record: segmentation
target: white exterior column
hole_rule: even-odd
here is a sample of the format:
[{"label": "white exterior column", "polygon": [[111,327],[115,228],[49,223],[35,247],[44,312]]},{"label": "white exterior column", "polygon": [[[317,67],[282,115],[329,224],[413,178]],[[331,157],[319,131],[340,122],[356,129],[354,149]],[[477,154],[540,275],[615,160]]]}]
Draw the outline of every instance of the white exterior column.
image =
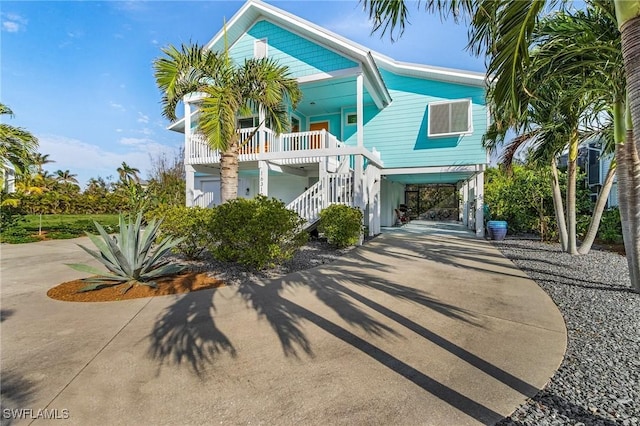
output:
[{"label": "white exterior column", "polygon": [[265,153],[266,136],[266,132],[264,130],[266,129],[265,116],[265,112],[263,107],[259,107],[259,122],[260,126],[257,134],[258,146],[258,153]]},{"label": "white exterior column", "polygon": [[269,171],[268,162],[262,160],[258,162],[259,168],[259,194],[262,195],[268,196],[268,175]]},{"label": "white exterior column", "polygon": [[469,210],[469,182],[467,179],[462,185],[461,191],[462,193],[462,222],[464,226],[468,226]]},{"label": "white exterior column", "polygon": [[185,138],[185,161],[191,157],[191,138],[192,134],[191,125],[191,106],[189,102],[185,98],[183,98],[185,118],[185,128],[184,132]]},{"label": "white exterior column", "polygon": [[363,98],[364,94],[363,77],[362,73],[359,73],[356,78],[356,88],[357,104],[356,109],[357,119],[357,146],[364,146],[363,120]]},{"label": "white exterior column", "polygon": [[185,165],[186,181],[186,207],[190,207],[194,206],[195,192],[195,170],[193,166],[189,165]]},{"label": "white exterior column", "polygon": [[475,207],[476,211],[475,218],[475,231],[477,237],[484,237],[484,172],[481,172],[476,175],[475,184],[475,190],[476,200]]}]

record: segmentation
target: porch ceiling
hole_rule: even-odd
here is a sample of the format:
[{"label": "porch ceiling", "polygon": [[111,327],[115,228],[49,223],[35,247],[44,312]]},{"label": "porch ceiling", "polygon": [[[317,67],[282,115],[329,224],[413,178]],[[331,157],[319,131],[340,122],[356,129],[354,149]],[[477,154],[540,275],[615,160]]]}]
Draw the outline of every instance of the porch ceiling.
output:
[{"label": "porch ceiling", "polygon": [[449,173],[433,173],[413,174],[391,175],[384,176],[387,180],[404,184],[452,184],[469,179],[474,174],[471,172],[451,172]]},{"label": "porch ceiling", "polygon": [[[355,107],[357,102],[356,95],[356,80],[355,76],[350,76],[306,83],[301,84],[300,87],[303,93],[303,97],[298,106],[297,110],[306,116],[314,116],[340,112],[342,107]],[[365,86],[363,100],[364,105],[375,103]]]}]

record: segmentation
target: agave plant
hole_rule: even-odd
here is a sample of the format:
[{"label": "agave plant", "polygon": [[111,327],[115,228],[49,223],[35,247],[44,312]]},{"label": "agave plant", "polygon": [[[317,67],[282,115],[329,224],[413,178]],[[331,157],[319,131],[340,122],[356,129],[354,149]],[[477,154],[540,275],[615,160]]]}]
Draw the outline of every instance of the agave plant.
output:
[{"label": "agave plant", "polygon": [[169,236],[157,243],[161,221],[151,220],[142,231],[142,214],[138,213],[135,223],[126,222],[122,214],[119,218],[119,235],[111,237],[99,223],[94,223],[101,237],[86,233],[98,250],[92,250],[82,245],[80,247],[100,262],[108,269],[109,273],[105,273],[94,267],[83,264],[67,264],[72,268],[79,271],[95,274],[98,276],[84,279],[89,285],[79,291],[83,292],[124,283],[130,284],[123,290],[124,294],[134,285],[145,285],[156,288],[155,278],[175,274],[184,270],[185,266],[176,264],[170,264],[164,257],[168,252],[183,240],[183,238],[175,239]]}]

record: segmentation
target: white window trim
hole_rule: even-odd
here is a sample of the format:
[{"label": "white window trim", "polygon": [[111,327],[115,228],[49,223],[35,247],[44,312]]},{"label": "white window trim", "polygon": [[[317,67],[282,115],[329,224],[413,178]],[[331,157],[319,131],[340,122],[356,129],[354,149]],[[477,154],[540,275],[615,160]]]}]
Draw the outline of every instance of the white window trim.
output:
[{"label": "white window trim", "polygon": [[[348,126],[356,126],[357,124],[357,112],[349,112],[345,114],[345,125]],[[352,123],[349,123],[349,116],[355,116],[356,118],[356,122]]]},{"label": "white window trim", "polygon": [[[432,138],[436,138],[465,135],[473,134],[473,123],[472,110],[473,104],[471,98],[464,98],[462,99],[453,99],[441,101],[431,102],[428,105],[427,130],[427,137]],[[432,105],[438,105],[447,104],[460,103],[463,102],[468,102],[468,131],[456,132],[442,133],[432,134],[431,129],[431,109]],[[449,109],[449,123],[451,123],[451,109]]]},{"label": "white window trim", "polygon": [[265,51],[264,58],[268,58],[269,49],[268,38],[263,38],[255,40],[254,41],[254,47],[253,56],[254,58],[258,58],[257,51],[258,44],[259,42],[263,42],[265,47]]}]

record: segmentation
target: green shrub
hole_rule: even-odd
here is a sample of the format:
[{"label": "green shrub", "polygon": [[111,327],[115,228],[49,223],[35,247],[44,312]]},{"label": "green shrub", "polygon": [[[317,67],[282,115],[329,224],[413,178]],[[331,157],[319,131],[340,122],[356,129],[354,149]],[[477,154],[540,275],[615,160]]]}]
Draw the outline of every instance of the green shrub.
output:
[{"label": "green shrub", "polygon": [[[506,173],[502,168],[487,168],[484,192],[484,201],[489,207],[490,215],[484,220],[507,220],[510,234],[527,233],[534,233],[539,235],[545,240],[557,239],[558,233],[552,196],[551,173],[550,168],[518,165],[514,165],[511,174]],[[578,235],[584,235],[588,227],[591,209],[593,205],[589,198],[589,191],[585,184],[582,176],[578,176],[576,200],[576,210],[577,222],[576,231]],[[566,173],[559,172],[560,185],[562,193],[566,194]]]},{"label": "green shrub", "polygon": [[79,246],[106,267],[108,273],[91,266],[82,264],[67,264],[73,269],[98,275],[97,277],[84,279],[89,285],[79,291],[88,291],[124,283],[128,284],[123,293],[127,291],[134,285],[146,285],[155,288],[155,279],[164,276],[177,274],[186,268],[181,265],[171,264],[163,258],[180,241],[167,236],[159,242],[159,233],[160,221],[150,220],[143,232],[142,227],[142,214],[138,213],[136,221],[125,222],[124,215],[119,216],[119,235],[111,237],[98,222],[94,223],[101,237],[86,233],[98,250],[92,250],[80,245]]},{"label": "green shrub", "polygon": [[3,229],[3,230],[0,234],[0,242],[14,244],[28,243],[32,242],[39,241],[39,239],[33,235],[27,230],[18,225]]},{"label": "green shrub", "polygon": [[241,198],[229,201],[217,207],[211,221],[210,230],[213,240],[209,247],[210,252],[219,260],[236,262],[259,269],[279,263],[289,259],[294,255],[295,251],[307,241],[308,236],[306,232],[300,230],[304,221],[295,212],[288,210],[283,202],[263,196],[259,196],[251,200]]},{"label": "green shrub", "polygon": [[176,253],[180,253],[189,259],[196,259],[200,257],[213,238],[210,232],[210,224],[214,213],[214,209],[198,207],[174,206],[163,206],[148,213],[147,218],[163,218],[160,228],[161,234],[175,238],[185,237],[173,250]]},{"label": "green shrub", "polygon": [[619,209],[617,207],[606,210],[603,214],[598,232],[598,237],[602,242],[607,243],[619,244],[623,242],[621,221]]},{"label": "green shrub", "polygon": [[321,211],[319,229],[326,236],[329,243],[339,248],[347,247],[358,243],[363,231],[362,223],[363,215],[359,209],[339,204],[334,204]]}]

